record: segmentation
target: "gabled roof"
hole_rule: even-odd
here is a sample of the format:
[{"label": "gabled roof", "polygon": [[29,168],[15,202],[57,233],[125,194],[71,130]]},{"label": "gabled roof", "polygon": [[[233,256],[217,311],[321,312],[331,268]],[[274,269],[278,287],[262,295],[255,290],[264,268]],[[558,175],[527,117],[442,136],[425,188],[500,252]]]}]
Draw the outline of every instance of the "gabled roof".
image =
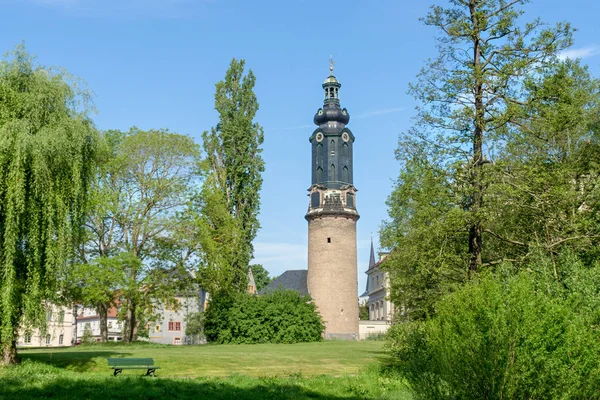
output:
[{"label": "gabled roof", "polygon": [[303,295],[308,295],[307,280],[307,270],[287,270],[259,292],[259,294],[263,294],[282,289],[293,290]]},{"label": "gabled roof", "polygon": [[256,288],[256,285],[252,270],[251,268],[248,268],[248,287],[252,286],[252,287]]}]

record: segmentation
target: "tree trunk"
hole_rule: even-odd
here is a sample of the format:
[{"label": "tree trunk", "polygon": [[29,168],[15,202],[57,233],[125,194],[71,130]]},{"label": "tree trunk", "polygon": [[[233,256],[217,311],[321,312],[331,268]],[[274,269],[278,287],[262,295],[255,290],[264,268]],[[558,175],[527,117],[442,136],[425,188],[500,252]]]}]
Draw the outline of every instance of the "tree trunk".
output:
[{"label": "tree trunk", "polygon": [[13,340],[3,345],[2,365],[13,365],[18,363],[19,361],[17,354],[16,345],[16,340]]},{"label": "tree trunk", "polygon": [[469,4],[473,33],[472,36],[474,48],[473,61],[475,113],[474,128],[472,141],[473,149],[473,156],[471,170],[471,219],[469,229],[469,252],[470,256],[469,265],[469,279],[478,270],[482,263],[482,242],[483,230],[480,213],[483,206],[484,193],[483,172],[484,161],[482,147],[485,128],[485,112],[483,82],[483,74],[481,62],[481,46],[479,21],[477,15],[479,5],[477,0],[470,0]]},{"label": "tree trunk", "polygon": [[108,330],[107,321],[108,305],[104,303],[98,303],[96,309],[98,313],[99,317],[100,335],[100,342],[108,342]]},{"label": "tree trunk", "polygon": [[125,321],[123,341],[126,343],[130,343],[134,342],[136,330],[135,326],[137,322],[135,316],[135,304],[130,298],[127,302],[127,307]]}]

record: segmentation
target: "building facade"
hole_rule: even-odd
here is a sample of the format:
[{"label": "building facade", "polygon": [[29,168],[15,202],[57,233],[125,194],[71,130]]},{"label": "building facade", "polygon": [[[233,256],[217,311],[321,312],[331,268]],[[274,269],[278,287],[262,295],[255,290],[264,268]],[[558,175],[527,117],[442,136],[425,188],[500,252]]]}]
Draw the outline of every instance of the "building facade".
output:
[{"label": "building facade", "polygon": [[325,337],[357,340],[359,335],[357,291],[357,267],[356,224],[359,217],[356,207],[356,189],[353,184],[353,146],[355,138],[352,132],[346,127],[350,117],[346,109],[340,107],[339,92],[341,85],[333,74],[332,65],[329,76],[322,85],[325,94],[323,107],[319,108],[314,118],[314,123],[318,126],[309,138],[312,152],[311,162],[312,174],[312,183],[309,189],[309,207],[305,217],[308,222],[308,263],[307,282],[308,290],[325,322]]},{"label": "building facade", "polygon": [[[99,341],[101,337],[100,332],[100,316],[94,308],[83,307],[78,309],[77,317],[73,335],[76,337],[76,343],[81,343],[88,330],[92,340]],[[115,306],[108,308],[107,317],[108,341],[121,341],[123,338],[123,321],[119,321],[118,316],[118,310]]]},{"label": "building facade", "polygon": [[[394,304],[389,300],[390,282],[388,274],[381,269],[381,265],[389,253],[380,253],[380,260],[370,265],[367,271],[368,278],[368,297],[369,319],[371,321],[385,321],[391,324],[395,310]],[[372,255],[371,260],[375,259]]]},{"label": "building facade", "polygon": [[73,345],[73,321],[74,321],[72,309],[69,307],[53,305],[48,305],[46,312],[46,332],[36,329],[24,328],[20,329],[17,341],[17,346],[22,347],[60,347]]},{"label": "building facade", "polygon": [[156,313],[161,317],[156,321],[148,323],[148,332],[149,340],[154,343],[178,345],[191,344],[198,344],[203,342],[202,338],[186,335],[186,318],[189,314],[204,311],[207,299],[207,295],[205,291],[200,289],[199,293],[189,294],[180,294],[174,297],[178,305],[175,307],[161,305],[156,307]]}]

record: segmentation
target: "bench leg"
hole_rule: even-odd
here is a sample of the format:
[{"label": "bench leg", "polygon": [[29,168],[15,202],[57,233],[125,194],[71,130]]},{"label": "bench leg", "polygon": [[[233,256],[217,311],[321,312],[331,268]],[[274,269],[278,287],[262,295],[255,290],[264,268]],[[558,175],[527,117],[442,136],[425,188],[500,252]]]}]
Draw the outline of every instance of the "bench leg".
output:
[{"label": "bench leg", "polygon": [[150,376],[155,377],[155,369],[148,369],[146,374],[144,375],[147,376],[152,375]]},{"label": "bench leg", "polygon": [[113,374],[113,376],[118,376],[116,375],[122,372],[122,369],[119,369],[115,368]]}]

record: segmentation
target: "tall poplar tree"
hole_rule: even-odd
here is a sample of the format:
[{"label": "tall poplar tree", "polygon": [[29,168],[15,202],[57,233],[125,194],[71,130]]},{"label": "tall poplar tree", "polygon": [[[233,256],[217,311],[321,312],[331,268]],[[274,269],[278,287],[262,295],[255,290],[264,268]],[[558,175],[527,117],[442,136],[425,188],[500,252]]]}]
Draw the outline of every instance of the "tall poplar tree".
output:
[{"label": "tall poplar tree", "polygon": [[79,88],[78,82],[61,69],[38,66],[21,44],[0,63],[0,341],[3,363],[8,364],[17,362],[15,345],[19,327],[22,321],[40,328],[45,324],[42,302],[56,298],[65,269],[78,238],[85,208],[87,188],[92,175],[99,141],[97,132],[88,116],[89,94]]},{"label": "tall poplar tree", "polygon": [[259,124],[253,121],[259,106],[253,89],[256,79],[251,70],[244,74],[244,60],[233,59],[224,79],[216,84],[215,107],[219,114],[219,123],[209,132],[203,132],[203,143],[206,156],[203,166],[205,180],[199,199],[201,235],[200,241],[203,254],[203,264],[200,272],[203,287],[213,294],[219,291],[244,291],[247,284],[247,270],[253,254],[252,241],[255,237],[259,227],[258,215],[260,207],[260,193],[264,163],[262,157],[263,129]]}]

